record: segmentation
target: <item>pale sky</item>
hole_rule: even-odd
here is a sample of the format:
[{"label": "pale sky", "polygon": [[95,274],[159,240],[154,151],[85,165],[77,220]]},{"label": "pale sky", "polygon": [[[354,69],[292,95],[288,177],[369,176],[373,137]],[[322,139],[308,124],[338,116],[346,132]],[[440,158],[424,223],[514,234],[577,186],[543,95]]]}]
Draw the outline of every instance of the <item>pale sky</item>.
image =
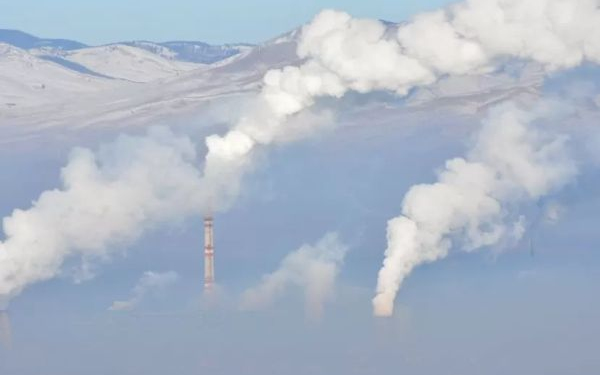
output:
[{"label": "pale sky", "polygon": [[112,0],[95,1],[65,0],[0,0],[0,28],[17,29],[43,37],[74,39],[89,44],[100,44],[118,41],[142,39],[157,41],[180,40],[198,40],[213,43],[238,42],[260,42],[287,31],[309,20],[323,8],[342,9],[356,16],[398,21],[409,18],[414,13],[437,8],[453,1],[447,0],[403,1],[385,0],[307,0],[301,1],[279,0],[256,0],[252,1],[236,0],[209,1],[187,0],[132,0],[128,1]]}]

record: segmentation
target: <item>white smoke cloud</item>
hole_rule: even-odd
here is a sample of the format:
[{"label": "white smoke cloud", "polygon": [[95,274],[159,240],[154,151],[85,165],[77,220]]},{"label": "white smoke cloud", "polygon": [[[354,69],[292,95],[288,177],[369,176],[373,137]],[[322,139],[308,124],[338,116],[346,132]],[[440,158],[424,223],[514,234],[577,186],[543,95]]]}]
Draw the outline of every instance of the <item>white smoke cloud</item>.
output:
[{"label": "white smoke cloud", "polygon": [[444,169],[439,173],[437,182],[413,186],[404,197],[401,215],[388,221],[388,243],[382,268],[379,272],[376,296],[373,301],[375,315],[388,316],[392,314],[394,299],[404,279],[419,265],[446,257],[454,244],[468,251],[496,244],[505,237],[522,235],[524,226],[520,217],[514,224],[510,225],[510,209],[520,202],[537,199],[562,187],[576,175],[576,167],[565,148],[566,137],[547,133],[532,126],[533,116],[511,105],[507,105],[493,110],[480,132],[473,148],[465,158],[456,158],[447,161]]},{"label": "white smoke cloud", "polygon": [[339,239],[337,233],[328,233],[314,245],[304,245],[286,256],[277,270],[269,274],[264,275],[260,284],[244,292],[241,305],[243,309],[255,310],[264,308],[270,305],[291,286],[298,287],[304,289],[306,313],[315,319],[322,315],[325,302],[332,296],[336,279],[348,248]]},{"label": "white smoke cloud", "polygon": [[216,203],[220,194],[236,195],[229,186],[238,187],[241,176],[246,173],[257,148],[274,143],[293,140],[319,131],[319,127],[307,122],[302,133],[296,133],[288,126],[290,117],[313,105],[319,96],[341,97],[350,90],[365,93],[377,90],[392,91],[404,96],[411,88],[428,85],[447,75],[475,74],[495,69],[505,60],[510,58],[533,60],[545,66],[548,71],[573,67],[585,61],[600,62],[600,12],[598,0],[466,0],[444,9],[422,14],[407,23],[391,29],[378,20],[356,19],[341,11],[324,10],[302,29],[297,54],[306,61],[300,66],[290,66],[266,72],[263,88],[255,104],[243,114],[233,130],[223,136],[213,135],[206,140],[209,150],[206,160],[205,174],[209,180],[214,181],[212,195]]},{"label": "white smoke cloud", "polygon": [[154,128],[144,137],[121,136],[115,142],[103,146],[95,153],[88,149],[76,149],[71,153],[68,164],[61,170],[62,188],[44,191],[29,209],[16,209],[10,216],[3,218],[3,227],[6,238],[0,245],[0,295],[14,296],[29,284],[55,277],[66,259],[75,256],[83,257],[85,265],[94,260],[107,258],[121,245],[136,239],[149,227],[162,222],[177,221],[202,212],[205,200],[200,172],[195,166],[196,154],[194,147],[188,138],[176,136],[166,129]]},{"label": "white smoke cloud", "polygon": [[[600,62],[600,12],[597,0],[467,0],[443,10],[422,14],[395,29],[389,29],[380,21],[354,18],[343,12],[325,9],[303,28],[297,52],[305,61],[301,66],[291,66],[269,71],[265,76],[261,94],[226,135],[212,135],[206,139],[207,151],[202,177],[193,168],[195,153],[190,141],[169,134],[151,135],[146,139],[124,137],[96,154],[82,148],[73,152],[70,162],[63,170],[63,188],[43,193],[29,210],[17,210],[2,222],[7,239],[0,244],[0,294],[15,295],[28,284],[54,277],[67,256],[82,255],[84,259],[107,256],[115,244],[134,240],[149,225],[162,221],[181,219],[188,215],[226,209],[239,194],[243,176],[253,169],[255,156],[267,145],[292,141],[320,132],[326,122],[307,117],[299,121],[301,111],[313,105],[319,96],[341,97],[350,90],[364,93],[376,90],[385,90],[404,95],[412,88],[429,84],[446,75],[476,73],[493,69],[505,58],[530,59],[542,64],[550,71],[572,67],[584,61]],[[463,168],[452,164],[451,169]]]},{"label": "white smoke cloud", "polygon": [[450,16],[455,29],[466,38],[474,40],[481,45],[483,50],[492,58],[500,56],[510,56],[537,61],[543,64],[549,69],[569,68],[578,65],[586,60],[596,63],[600,62],[600,15],[599,2],[595,0],[579,0],[575,1],[555,0],[532,0],[527,2],[512,0],[469,0],[452,7]]},{"label": "white smoke cloud", "polygon": [[172,271],[161,273],[151,272],[153,271],[146,271],[132,290],[132,296],[130,299],[123,301],[114,301],[109,308],[110,311],[129,311],[133,310],[150,294],[163,290],[177,281],[179,277],[177,273]]}]

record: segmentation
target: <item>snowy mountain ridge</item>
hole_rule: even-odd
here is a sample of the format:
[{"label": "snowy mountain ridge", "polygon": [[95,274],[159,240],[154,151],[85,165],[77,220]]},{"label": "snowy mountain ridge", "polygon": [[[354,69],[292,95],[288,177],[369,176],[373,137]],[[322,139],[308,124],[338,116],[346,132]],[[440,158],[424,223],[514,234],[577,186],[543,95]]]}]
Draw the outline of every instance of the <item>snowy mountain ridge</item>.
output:
[{"label": "snowy mountain ridge", "polygon": [[56,39],[40,38],[18,30],[0,29],[0,42],[6,43],[22,49],[47,48],[66,50],[78,49],[87,47],[88,46],[81,42],[65,39]]},{"label": "snowy mountain ridge", "polygon": [[[255,46],[235,45],[223,48],[238,48],[237,53],[211,63],[181,61],[186,58],[178,47],[189,46],[196,42],[171,42],[170,47],[155,42],[133,42],[67,50],[56,46],[37,47],[27,50],[4,44],[0,50],[0,125],[15,125],[26,127],[72,126],[83,127],[104,124],[149,124],[157,120],[175,116],[195,116],[206,109],[209,104],[255,93],[261,88],[263,75],[270,69],[303,63],[296,53],[300,29],[296,29]],[[469,75],[444,78],[435,84],[415,90],[407,97],[392,105],[392,111],[409,111],[445,108],[472,113],[498,101],[514,98],[529,100],[536,97],[543,80],[543,70],[532,64],[527,64],[508,71],[502,70],[482,75]],[[381,106],[362,105],[352,110],[383,110]],[[204,44],[194,45],[200,55],[205,54]],[[389,24],[390,30],[397,28],[397,24]],[[391,110],[387,103],[385,111]]]},{"label": "snowy mountain ridge", "polygon": [[20,48],[4,43],[0,43],[0,107],[15,107],[19,106],[28,107],[55,102],[57,98],[67,100],[77,95],[99,91],[116,87],[115,83],[110,80],[78,72],[55,63],[35,56]]},{"label": "snowy mountain ridge", "polygon": [[177,41],[157,42],[141,40],[135,41],[126,41],[111,43],[99,46],[89,46],[81,42],[65,39],[54,39],[42,38],[17,30],[0,29],[0,42],[6,43],[22,49],[44,51],[50,54],[56,54],[60,51],[70,51],[88,48],[105,47],[113,45],[125,45],[144,49],[152,53],[160,56],[166,59],[205,64],[211,64],[228,58],[253,47],[252,44],[243,43],[216,45],[212,45],[204,42],[196,41]]},{"label": "snowy mountain ridge", "polygon": [[147,41],[134,41],[121,43],[127,45],[144,49],[168,59],[177,60],[187,62],[206,64],[212,64],[229,58],[252,48],[252,44],[236,44],[212,45],[203,42],[189,41],[173,41],[158,43]]},{"label": "snowy mountain ridge", "polygon": [[160,55],[152,53],[146,50],[122,44],[114,44],[106,46],[90,47],[70,51],[41,49],[31,50],[32,54],[42,57],[54,56],[80,65],[98,74],[108,77],[136,82],[145,82],[177,75],[185,71],[202,68],[203,65],[167,59]]}]

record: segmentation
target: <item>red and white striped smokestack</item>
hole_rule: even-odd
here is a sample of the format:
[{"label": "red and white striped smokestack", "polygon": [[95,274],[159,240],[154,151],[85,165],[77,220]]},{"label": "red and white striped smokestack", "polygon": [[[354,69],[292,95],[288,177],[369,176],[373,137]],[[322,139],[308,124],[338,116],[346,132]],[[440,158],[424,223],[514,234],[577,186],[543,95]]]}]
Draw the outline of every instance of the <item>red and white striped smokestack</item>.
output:
[{"label": "red and white striped smokestack", "polygon": [[210,216],[206,216],[204,219],[204,274],[205,278],[204,283],[204,288],[206,292],[211,291],[213,288],[215,280],[214,271],[214,254],[213,231],[213,218]]}]

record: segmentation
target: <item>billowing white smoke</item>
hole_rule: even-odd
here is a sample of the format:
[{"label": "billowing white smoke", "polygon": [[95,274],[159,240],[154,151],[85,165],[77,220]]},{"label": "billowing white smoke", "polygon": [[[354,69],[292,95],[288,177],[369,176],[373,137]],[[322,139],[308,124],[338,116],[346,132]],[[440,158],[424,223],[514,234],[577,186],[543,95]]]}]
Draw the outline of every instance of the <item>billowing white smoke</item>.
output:
[{"label": "billowing white smoke", "polygon": [[159,221],[177,219],[205,210],[214,211],[226,208],[238,194],[242,177],[250,170],[260,146],[291,141],[318,131],[326,122],[308,118],[298,122],[299,112],[313,104],[321,96],[342,97],[349,89],[364,93],[376,90],[386,90],[405,95],[411,88],[429,84],[446,75],[474,73],[492,69],[504,58],[533,59],[551,70],[575,66],[585,60],[600,62],[600,13],[597,0],[468,0],[444,10],[423,14],[393,31],[377,20],[354,19],[346,13],[328,10],[322,12],[303,29],[297,52],[306,61],[302,65],[269,71],[264,78],[264,86],[256,101],[225,136],[214,135],[205,139],[208,149],[202,179],[193,168],[194,150],[189,141],[172,136],[152,136],[146,140],[124,138],[95,155],[88,150],[79,150],[73,153],[70,163],[63,171],[64,189],[44,192],[31,208],[25,211],[17,210],[3,222],[6,239],[0,246],[0,293],[16,294],[27,284],[55,276],[67,255],[81,254],[85,257],[103,257],[115,244],[136,238],[146,226]]},{"label": "billowing white smoke", "polygon": [[[232,175],[238,180],[245,170],[236,166],[247,164],[258,146],[293,139],[286,124],[289,118],[313,104],[321,96],[341,97],[350,90],[365,93],[377,90],[392,91],[404,96],[413,88],[430,84],[447,75],[475,74],[496,69],[506,59],[527,59],[540,63],[549,71],[573,67],[585,61],[600,63],[600,0],[571,1],[567,0],[467,0],[445,9],[418,15],[413,20],[394,29],[377,20],[355,19],[343,12],[326,10],[317,15],[312,22],[303,28],[297,52],[306,61],[299,67],[292,66],[270,71],[264,76],[264,86],[258,100],[260,104],[247,112],[233,129],[223,137],[211,136],[207,141],[209,148],[206,166],[206,175],[216,174],[216,164],[226,163],[234,166]],[[479,164],[449,162],[446,178],[463,174],[482,174],[481,178],[490,179],[488,170],[480,170]],[[493,228],[485,233],[470,227],[472,246],[490,244],[501,235],[500,228]],[[378,314],[389,314],[395,291],[392,287],[376,300],[387,300],[379,308]],[[493,201],[483,199],[480,206],[468,208],[472,210],[483,210],[482,216],[491,215],[500,210]],[[408,232],[416,230],[409,221],[398,219]],[[413,241],[413,236],[397,235],[393,241]],[[437,250],[423,258],[432,260],[441,256]],[[393,225],[390,233],[406,233],[395,229],[398,225]],[[393,267],[406,267],[408,271],[415,265],[407,264]],[[392,280],[391,285],[400,283]]]},{"label": "billowing white smoke", "polygon": [[289,126],[289,117],[312,105],[319,96],[341,97],[350,90],[363,93],[379,90],[392,91],[404,96],[412,88],[429,84],[446,75],[472,74],[492,70],[506,58],[530,59],[544,65],[549,71],[573,67],[585,61],[600,62],[600,0],[467,0],[444,9],[419,15],[409,22],[391,31],[379,20],[355,19],[342,11],[324,10],[303,28],[297,52],[306,62],[299,67],[291,66],[267,72],[264,78],[264,86],[254,106],[244,114],[233,130],[223,136],[213,135],[206,140],[209,150],[206,160],[205,175],[214,184],[208,184],[216,203],[221,192],[231,194],[231,186],[239,186],[239,180],[248,169],[257,146],[290,140],[317,131],[318,125],[311,129],[311,123],[306,123],[302,133]]},{"label": "billowing white smoke", "polygon": [[68,257],[78,255],[86,261],[108,258],[120,245],[136,239],[146,228],[161,222],[176,221],[201,212],[205,202],[203,183],[199,170],[193,165],[197,162],[195,148],[188,138],[176,136],[166,129],[154,128],[144,137],[121,136],[113,143],[103,146],[95,153],[87,149],[77,149],[72,152],[68,163],[62,170],[62,187],[42,193],[32,206],[26,210],[16,209],[11,216],[3,218],[4,241],[0,243],[0,296],[14,296],[29,284],[55,277]]},{"label": "billowing white smoke", "polygon": [[110,311],[130,311],[135,309],[149,294],[161,291],[173,284],[178,280],[179,276],[176,272],[172,271],[161,273],[146,271],[132,290],[132,295],[130,299],[123,301],[114,301],[112,305],[109,308]]},{"label": "billowing white smoke", "polygon": [[337,233],[328,233],[314,245],[304,245],[286,256],[277,270],[272,273],[263,276],[262,282],[257,286],[247,290],[242,297],[242,308],[251,310],[264,308],[272,304],[276,298],[285,293],[286,289],[293,285],[304,289],[306,313],[315,319],[322,315],[324,304],[333,292],[336,279],[348,248],[339,239]]},{"label": "billowing white smoke", "polygon": [[403,281],[416,266],[446,257],[453,245],[458,245],[468,251],[495,244],[508,236],[519,237],[523,232],[523,223],[519,219],[511,226],[509,214],[512,206],[524,201],[535,200],[560,188],[576,175],[576,167],[565,149],[565,137],[547,133],[532,126],[533,116],[512,106],[502,106],[493,111],[484,124],[473,148],[466,157],[448,160],[436,183],[413,186],[404,197],[401,215],[388,221],[388,246],[382,268],[379,272],[376,296],[373,301],[375,315],[387,316],[392,314],[395,296]]},{"label": "billowing white smoke", "polygon": [[332,113],[328,111],[322,111],[318,113],[305,112],[292,118],[283,117],[273,113],[270,107],[260,97],[247,108],[251,108],[246,115],[242,117],[237,127],[223,136],[213,135],[207,137],[205,141],[208,151],[205,161],[203,178],[205,189],[204,194],[209,205],[208,210],[213,211],[224,210],[238,196],[243,176],[253,168],[255,155],[259,150],[256,145],[274,143],[285,143],[309,136],[332,124]]}]

